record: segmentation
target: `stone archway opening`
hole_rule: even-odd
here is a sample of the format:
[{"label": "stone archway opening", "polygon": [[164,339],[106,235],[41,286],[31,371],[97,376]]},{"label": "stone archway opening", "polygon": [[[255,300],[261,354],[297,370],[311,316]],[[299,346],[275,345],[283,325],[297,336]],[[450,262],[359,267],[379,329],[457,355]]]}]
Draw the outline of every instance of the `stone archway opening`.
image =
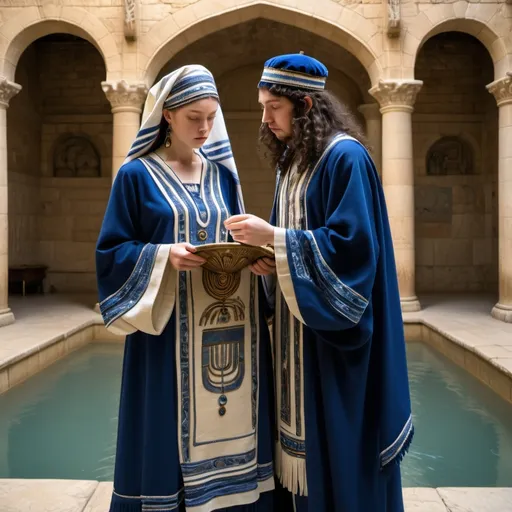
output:
[{"label": "stone archway opening", "polygon": [[494,71],[492,59],[483,44],[473,36],[459,32],[445,32],[433,36],[424,43],[416,59],[415,77],[425,83],[417,97],[413,119],[415,171],[416,290],[420,293],[463,293],[472,292],[497,294],[498,282],[498,211],[497,194],[498,144],[498,111],[495,100],[485,87],[493,80]]},{"label": "stone archway opening", "polygon": [[[328,88],[347,104],[353,114],[364,127],[365,120],[358,108],[361,104],[374,103],[368,93],[370,86],[370,77],[362,64],[346,49],[311,32],[267,19],[258,18],[215,32],[191,44],[175,55],[161,70],[156,80],[175,69],[186,64],[201,64],[210,69],[216,80],[242,184],[247,211],[265,218],[269,215],[273,199],[275,175],[256,149],[261,117],[261,110],[257,101],[257,86],[264,62],[274,55],[297,52],[301,50],[325,63],[329,69]],[[269,33],[273,34],[272,38],[267,37]]]},{"label": "stone archway opening", "polygon": [[[16,69],[14,81],[22,86],[21,92],[11,100],[7,113],[9,244],[9,271],[11,276],[18,276],[8,285],[11,295],[23,293],[19,283],[19,269],[28,266],[47,267],[44,292],[73,293],[95,293],[95,244],[99,231],[111,184],[112,140],[112,118],[109,104],[101,88],[101,81],[105,79],[106,70],[103,58],[95,46],[80,37],[66,33],[52,33],[38,39],[29,45],[20,57]],[[25,288],[27,294],[40,291],[34,284]]]}]

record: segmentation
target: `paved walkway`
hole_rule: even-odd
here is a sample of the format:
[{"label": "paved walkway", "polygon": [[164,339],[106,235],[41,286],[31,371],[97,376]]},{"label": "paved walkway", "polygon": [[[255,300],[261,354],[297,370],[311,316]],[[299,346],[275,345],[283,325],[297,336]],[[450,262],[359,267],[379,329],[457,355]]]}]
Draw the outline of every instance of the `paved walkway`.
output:
[{"label": "paved walkway", "polygon": [[[100,483],[93,481],[52,480],[0,480],[0,511],[8,512],[107,512],[112,490],[112,483]],[[404,495],[406,512],[510,512],[512,508],[512,489],[492,488],[441,488],[437,489],[419,488],[405,488]]]},{"label": "paved walkway", "polygon": [[467,294],[454,296],[428,296],[421,299],[423,310],[416,313],[407,313],[403,315],[405,323],[420,321],[439,331],[449,338],[477,353],[499,367],[512,376],[512,324],[502,322],[491,317],[490,312],[495,302],[492,297],[488,296]]}]

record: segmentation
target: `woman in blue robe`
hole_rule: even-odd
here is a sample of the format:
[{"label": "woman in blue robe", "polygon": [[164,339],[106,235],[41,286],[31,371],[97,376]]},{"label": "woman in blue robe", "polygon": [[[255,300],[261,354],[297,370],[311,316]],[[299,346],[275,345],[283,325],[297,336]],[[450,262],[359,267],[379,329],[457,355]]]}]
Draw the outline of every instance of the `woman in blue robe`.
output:
[{"label": "woman in blue robe", "polygon": [[[270,224],[252,215],[237,215],[225,222],[235,240],[253,245],[274,244],[276,258],[274,358],[279,437],[276,454],[277,472],[283,486],[291,492],[297,512],[403,512],[399,463],[409,446],[413,433],[403,328],[393,248],[383,192],[374,164],[361,141],[363,137],[351,117],[337,99],[324,90],[328,70],[321,63],[302,54],[280,56],[267,61],[259,86],[259,101],[263,110],[261,139],[278,171],[276,195]],[[254,264],[254,271],[271,276],[274,266],[270,260]],[[270,283],[268,289],[270,299],[273,291]]]},{"label": "woman in blue robe", "polygon": [[96,260],[101,312],[107,328],[126,337],[122,379],[112,512],[167,511],[207,512],[229,508],[229,512],[273,511],[273,393],[270,344],[267,326],[263,316],[264,294],[259,292],[259,279],[247,268],[226,278],[199,268],[206,261],[194,253],[198,245],[231,241],[223,222],[231,215],[244,211],[237,173],[213,77],[203,66],[186,66],[166,76],[151,89],[145,104],[142,124],[127,158],[115,178],[97,246]]}]

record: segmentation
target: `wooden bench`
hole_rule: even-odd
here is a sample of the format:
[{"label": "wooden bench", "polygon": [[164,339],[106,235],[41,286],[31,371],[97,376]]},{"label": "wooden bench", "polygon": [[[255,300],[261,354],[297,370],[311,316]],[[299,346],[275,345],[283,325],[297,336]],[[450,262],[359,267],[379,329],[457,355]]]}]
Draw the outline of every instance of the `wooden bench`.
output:
[{"label": "wooden bench", "polygon": [[46,276],[46,271],[48,267],[43,265],[21,265],[17,266],[9,267],[9,271],[8,275],[9,285],[21,285],[22,291],[22,295],[25,296],[26,292],[26,285],[37,285],[38,292],[42,294],[44,293],[43,283]]}]

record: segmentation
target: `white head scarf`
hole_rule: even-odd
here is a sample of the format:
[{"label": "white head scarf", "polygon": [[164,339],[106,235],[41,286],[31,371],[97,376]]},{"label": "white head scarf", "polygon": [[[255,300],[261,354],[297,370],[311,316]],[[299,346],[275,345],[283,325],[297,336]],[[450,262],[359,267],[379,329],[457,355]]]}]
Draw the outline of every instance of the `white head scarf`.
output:
[{"label": "white head scarf", "polygon": [[[201,65],[189,65],[178,69],[163,78],[150,89],[144,107],[141,126],[124,163],[129,162],[148,153],[156,140],[159,136],[164,107],[171,110],[207,97],[213,97],[219,99],[217,90],[212,73]],[[219,104],[213,127],[207,140],[200,150],[207,159],[225,166],[231,172],[236,184],[237,196],[240,212],[244,211],[243,200],[239,178],[221,108]]]}]

